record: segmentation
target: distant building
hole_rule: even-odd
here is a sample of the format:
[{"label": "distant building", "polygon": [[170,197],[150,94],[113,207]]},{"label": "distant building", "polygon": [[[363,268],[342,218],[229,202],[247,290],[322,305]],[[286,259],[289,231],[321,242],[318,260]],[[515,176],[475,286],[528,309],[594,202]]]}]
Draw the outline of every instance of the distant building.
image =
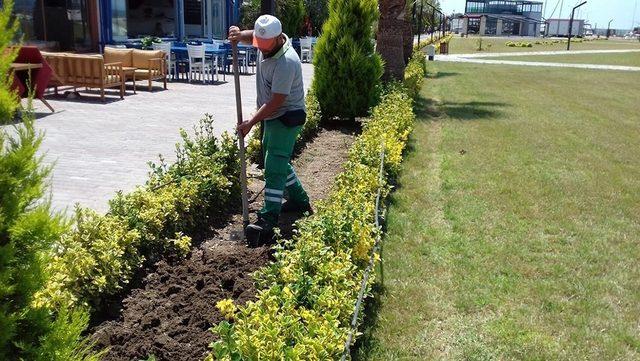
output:
[{"label": "distant building", "polygon": [[542,16],[542,9],[543,3],[534,1],[504,0],[467,0],[465,10],[461,32],[471,34],[505,36],[511,35],[522,36],[539,36]]},{"label": "distant building", "polygon": [[462,30],[464,19],[464,15],[460,13],[455,13],[457,14],[452,14],[449,18],[449,30],[454,33],[457,34],[461,32]]}]

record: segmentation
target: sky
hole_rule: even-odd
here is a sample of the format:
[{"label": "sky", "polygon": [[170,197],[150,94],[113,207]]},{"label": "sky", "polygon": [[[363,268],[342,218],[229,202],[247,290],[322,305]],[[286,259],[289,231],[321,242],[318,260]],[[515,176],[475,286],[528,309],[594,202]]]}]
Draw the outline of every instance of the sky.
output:
[{"label": "sky", "polygon": [[[606,28],[608,23],[612,18],[611,28],[616,29],[631,29],[632,20],[636,27],[640,26],[640,0],[587,0],[587,4],[576,10],[575,17],[588,20],[593,27]],[[550,18],[553,10],[558,5],[553,18],[558,18],[561,3],[564,3],[562,9],[562,18],[569,18],[573,7],[583,1],[573,0],[536,0],[544,3],[543,10],[543,17]],[[454,12],[464,12],[465,0],[440,0],[444,12],[448,14]],[[637,7],[634,21],[634,5],[637,1]]]}]

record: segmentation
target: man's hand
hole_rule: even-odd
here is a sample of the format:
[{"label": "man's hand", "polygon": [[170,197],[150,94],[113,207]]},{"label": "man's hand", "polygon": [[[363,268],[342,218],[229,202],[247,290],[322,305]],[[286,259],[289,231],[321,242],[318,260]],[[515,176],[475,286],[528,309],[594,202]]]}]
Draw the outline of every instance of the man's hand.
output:
[{"label": "man's hand", "polygon": [[249,132],[253,126],[254,125],[250,120],[246,120],[241,123],[237,125],[237,131],[241,133],[244,138]]},{"label": "man's hand", "polygon": [[230,40],[232,42],[237,42],[241,41],[241,32],[238,26],[232,26],[229,28],[228,35],[228,40]]}]

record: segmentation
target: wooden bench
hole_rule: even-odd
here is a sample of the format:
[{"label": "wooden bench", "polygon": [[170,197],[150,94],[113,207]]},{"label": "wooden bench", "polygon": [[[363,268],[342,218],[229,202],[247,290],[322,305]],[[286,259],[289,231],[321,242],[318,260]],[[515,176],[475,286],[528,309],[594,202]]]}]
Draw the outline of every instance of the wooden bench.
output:
[{"label": "wooden bench", "polygon": [[124,83],[125,78],[122,64],[118,62],[106,63],[104,59],[101,55],[87,55],[64,53],[42,53],[44,57],[54,71],[54,75],[52,79],[49,83],[49,87],[54,87],[56,92],[58,86],[67,86],[91,88],[100,88],[101,100],[105,102],[105,88],[120,88],[120,98],[123,99],[125,86]]}]

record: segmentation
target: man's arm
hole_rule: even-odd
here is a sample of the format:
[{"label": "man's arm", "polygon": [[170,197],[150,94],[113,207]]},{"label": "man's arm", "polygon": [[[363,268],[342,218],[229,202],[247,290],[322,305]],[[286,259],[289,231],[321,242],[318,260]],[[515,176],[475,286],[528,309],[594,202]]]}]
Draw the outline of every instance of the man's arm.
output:
[{"label": "man's arm", "polygon": [[248,133],[254,125],[265,119],[276,111],[283,104],[286,99],[287,95],[285,94],[273,93],[272,97],[267,103],[263,104],[257,112],[253,115],[252,119],[244,121],[244,122],[238,125],[238,129],[242,131],[244,136]]},{"label": "man's arm", "polygon": [[253,30],[246,30],[242,31],[236,26],[231,26],[229,29],[228,35],[228,39],[233,42],[234,41],[238,41],[244,43],[251,44],[253,40]]}]

